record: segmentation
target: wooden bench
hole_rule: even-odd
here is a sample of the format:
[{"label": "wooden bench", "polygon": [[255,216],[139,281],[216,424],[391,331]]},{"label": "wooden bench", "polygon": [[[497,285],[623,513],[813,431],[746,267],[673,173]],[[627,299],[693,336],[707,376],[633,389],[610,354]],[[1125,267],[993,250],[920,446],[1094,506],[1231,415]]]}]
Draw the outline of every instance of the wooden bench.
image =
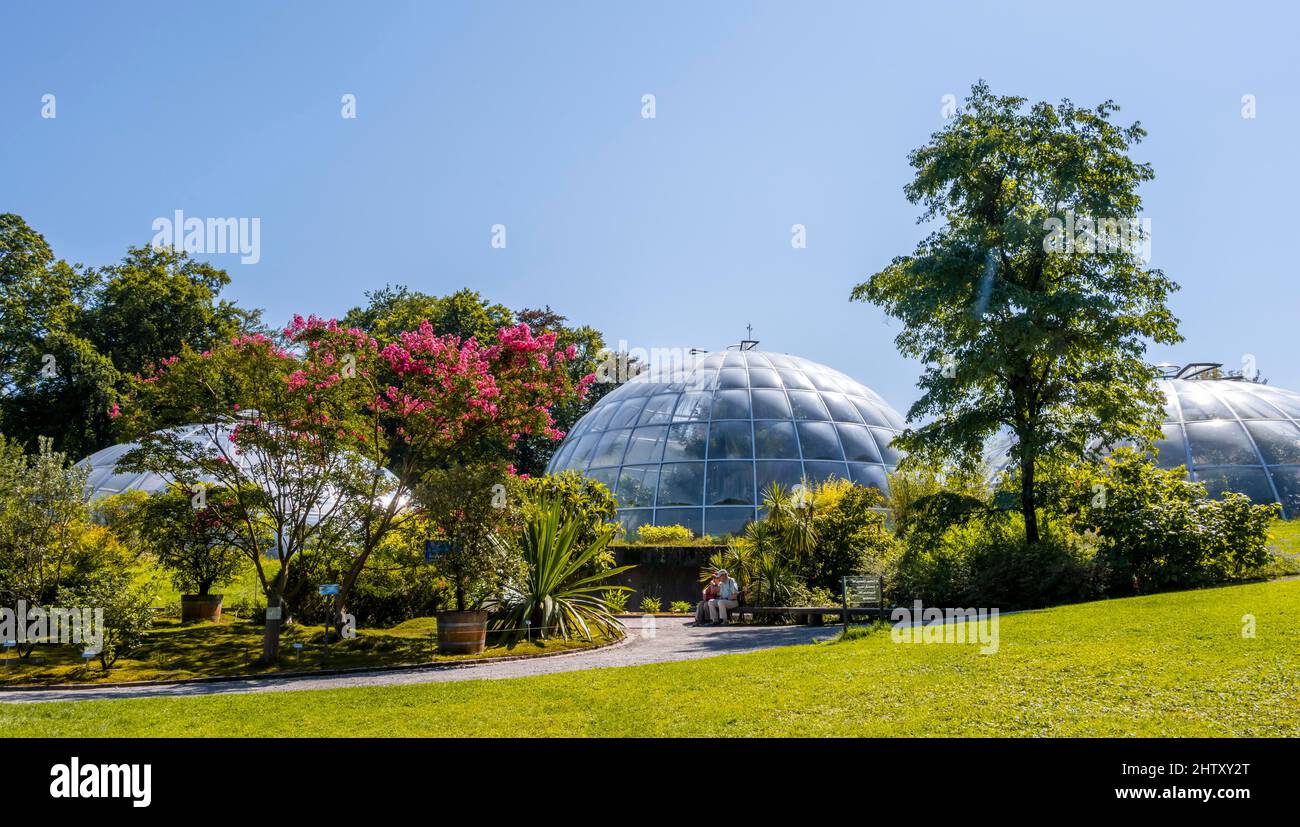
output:
[{"label": "wooden bench", "polygon": [[846,612],[849,616],[874,614],[884,616],[883,610],[878,607],[850,607],[846,610],[843,606],[829,607],[783,607],[739,606],[728,611],[728,618],[742,619],[746,615],[753,617],[759,616],[790,615],[795,616],[803,624],[813,626],[823,626],[825,615],[834,615],[843,618]]},{"label": "wooden bench", "polygon": [[887,611],[884,599],[883,580],[879,577],[856,575],[847,575],[841,578],[843,601],[840,606],[828,607],[754,606],[744,606],[743,592],[738,594],[737,599],[742,605],[728,611],[728,617],[743,619],[746,614],[754,618],[759,615],[774,616],[790,615],[809,626],[824,626],[826,615],[837,615],[845,625],[856,615],[877,615],[878,619],[884,620]]}]

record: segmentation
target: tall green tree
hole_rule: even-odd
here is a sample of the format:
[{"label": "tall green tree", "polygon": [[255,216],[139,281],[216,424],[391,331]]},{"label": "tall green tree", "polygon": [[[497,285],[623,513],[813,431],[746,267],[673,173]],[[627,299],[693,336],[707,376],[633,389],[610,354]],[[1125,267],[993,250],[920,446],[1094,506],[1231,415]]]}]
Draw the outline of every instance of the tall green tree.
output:
[{"label": "tall green tree", "polygon": [[92,272],[57,259],[43,236],[34,230],[18,214],[0,214],[0,393],[8,396],[34,383],[48,360],[44,360],[42,345],[48,337],[68,330],[77,318],[78,308],[95,280]]},{"label": "tall green tree", "polygon": [[231,280],[226,272],[170,248],[132,247],[118,264],[99,269],[70,265],[56,258],[48,243],[18,215],[0,214],[0,431],[30,448],[49,436],[55,449],[77,458],[112,443],[117,435],[113,416],[125,392],[128,379],[186,347],[202,352],[239,334],[261,329],[260,311],[247,310],[218,296]]},{"label": "tall green tree", "polygon": [[1127,244],[1111,243],[1097,228],[1129,228],[1141,212],[1138,185],[1153,178],[1151,165],[1134,161],[1128,153],[1146,134],[1138,123],[1124,128],[1111,121],[1118,107],[1110,100],[1092,109],[1042,102],[1027,106],[1025,98],[994,95],[983,81],[974,86],[960,113],[908,158],[916,176],[905,188],[908,200],[925,208],[920,221],[943,221],[910,255],[900,256],[853,290],[852,299],[873,302],[904,324],[895,342],[903,354],[929,364],[918,384],[924,393],[909,411],[909,421],[931,421],[905,431],[897,444],[923,461],[952,457],[974,463],[985,440],[1003,426],[1015,433],[1020,505],[1029,543],[1039,541],[1034,469],[1042,456],[1083,456],[1091,443],[1153,438],[1162,401],[1144,357],[1148,342],[1174,343],[1181,340],[1166,298],[1178,287]]},{"label": "tall green tree", "polygon": [[[535,335],[550,333],[555,334],[559,348],[574,347],[574,356],[566,365],[571,381],[576,383],[587,375],[598,375],[605,343],[602,334],[593,327],[585,325],[574,326],[566,324],[568,318],[554,311],[548,305],[541,309],[524,308],[517,315],[517,321],[528,325]],[[517,473],[535,476],[543,474],[559,443],[550,439],[534,435],[521,438],[515,448],[512,459]],[[565,401],[555,407],[552,412],[559,430],[566,433],[604,396],[618,386],[611,382],[595,382],[589,386],[586,396]]]},{"label": "tall green tree", "polygon": [[103,270],[101,283],[80,325],[84,334],[123,374],[136,375],[187,347],[202,352],[241,333],[256,331],[260,326],[260,311],[249,311],[219,296],[231,280],[227,272],[170,247],[131,247],[120,262]]},{"label": "tall green tree", "polygon": [[453,334],[464,341],[472,337],[484,344],[490,343],[500,329],[515,324],[514,314],[507,307],[487,301],[476,291],[466,288],[444,297],[435,296],[397,285],[366,292],[367,305],[351,309],[341,322],[345,326],[358,328],[373,336],[382,344],[394,343],[404,331],[417,330],[423,321],[428,321],[437,335]]},{"label": "tall green tree", "polygon": [[0,214],[0,432],[34,448],[42,435],[52,437],[54,448],[78,455],[85,446],[94,442],[98,431],[107,428],[115,370],[82,335],[79,325],[83,308],[98,281],[96,271],[58,259],[44,238],[16,214]]}]

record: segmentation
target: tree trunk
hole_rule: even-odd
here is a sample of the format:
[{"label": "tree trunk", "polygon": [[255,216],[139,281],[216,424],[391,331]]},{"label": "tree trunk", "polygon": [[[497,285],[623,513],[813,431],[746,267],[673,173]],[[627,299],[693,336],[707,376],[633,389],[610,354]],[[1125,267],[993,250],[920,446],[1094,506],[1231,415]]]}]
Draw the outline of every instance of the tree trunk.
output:
[{"label": "tree trunk", "polygon": [[[1039,543],[1039,531],[1037,519],[1036,508],[1034,469],[1035,464],[1033,455],[1026,452],[1021,455],[1020,469],[1021,491],[1021,510],[1024,521],[1026,542],[1032,545]],[[1024,451],[1023,442],[1020,450]]]},{"label": "tree trunk", "polygon": [[277,593],[268,597],[268,614],[265,625],[263,642],[262,663],[269,665],[277,661],[282,618],[272,618],[270,609],[275,608],[283,609],[283,600],[281,594]]},{"label": "tree trunk", "polygon": [[359,575],[359,569],[354,569],[343,576],[340,580],[340,591],[335,597],[333,611],[334,616],[333,623],[336,634],[341,639],[343,632],[343,615],[347,613],[347,606],[351,592]]}]

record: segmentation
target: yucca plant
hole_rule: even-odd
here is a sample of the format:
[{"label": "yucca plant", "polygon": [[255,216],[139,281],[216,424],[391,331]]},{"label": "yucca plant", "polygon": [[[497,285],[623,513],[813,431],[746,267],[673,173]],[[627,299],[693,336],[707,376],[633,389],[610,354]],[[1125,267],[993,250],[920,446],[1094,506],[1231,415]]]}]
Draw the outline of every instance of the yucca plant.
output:
[{"label": "yucca plant", "polygon": [[768,511],[764,522],[777,532],[782,542],[798,561],[805,559],[815,550],[818,540],[815,521],[816,496],[813,487],[806,481],[792,489],[788,489],[773,481],[762,493],[763,507]]},{"label": "yucca plant", "polygon": [[[633,567],[627,566],[609,568],[590,574],[589,564],[604,553],[616,530],[614,525],[600,525],[593,539],[582,542],[579,536],[591,526],[566,515],[559,499],[543,497],[531,509],[518,541],[527,570],[521,579],[506,583],[500,599],[487,605],[494,613],[493,625],[508,641],[522,637],[527,627],[525,621],[543,637],[557,635],[565,639],[578,636],[591,640],[594,634],[615,635],[620,627],[605,596],[606,592],[629,592],[629,588],[608,583],[608,579]],[[494,542],[509,542],[498,537]]]}]

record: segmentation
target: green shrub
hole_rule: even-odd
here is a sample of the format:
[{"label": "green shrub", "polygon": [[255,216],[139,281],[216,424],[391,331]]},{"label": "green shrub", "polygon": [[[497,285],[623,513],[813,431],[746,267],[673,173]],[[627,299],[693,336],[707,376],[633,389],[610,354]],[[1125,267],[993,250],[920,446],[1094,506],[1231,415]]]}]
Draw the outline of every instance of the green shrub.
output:
[{"label": "green shrub", "polygon": [[1269,529],[1279,510],[1277,504],[1255,505],[1243,494],[1230,493],[1218,500],[1208,498],[1204,483],[1188,481],[1181,469],[1165,470],[1131,449],[1121,449],[1099,466],[1083,466],[1060,473],[1066,480],[1062,487],[1076,491],[1075,525],[1094,531],[1100,539],[1100,551],[1110,571],[1108,590],[1115,594],[1153,592],[1256,577],[1274,560],[1269,548]]},{"label": "green shrub", "polygon": [[153,585],[149,578],[137,578],[135,572],[123,569],[103,568],[74,589],[61,589],[57,598],[59,605],[66,607],[85,607],[102,610],[103,623],[97,656],[102,669],[109,670],[120,657],[130,654],[142,644],[153,622],[152,604],[154,597]]},{"label": "green shrub", "polygon": [[884,576],[887,595],[892,602],[903,603],[916,599],[933,606],[979,606],[1013,610],[1076,602],[1100,596],[1105,570],[1095,553],[1095,539],[1049,523],[1042,526],[1042,535],[1037,545],[1026,544],[1019,514],[996,513],[954,524],[936,538],[919,531],[910,534]]},{"label": "green shrub", "polygon": [[641,599],[639,606],[640,610],[645,613],[658,613],[662,611],[662,603],[661,599],[657,597],[646,596]]},{"label": "green shrub", "polygon": [[811,548],[795,562],[794,571],[810,590],[839,593],[842,576],[857,574],[880,574],[894,549],[894,539],[885,526],[885,514],[881,510],[886,501],[878,489],[866,487],[842,480],[832,479],[815,487],[812,492],[812,523],[815,535]]},{"label": "green shrub", "polygon": [[526,621],[545,638],[555,635],[568,639],[577,636],[590,640],[597,635],[612,637],[619,633],[620,626],[602,595],[607,592],[628,589],[603,582],[632,568],[626,565],[588,575],[593,559],[604,552],[615,531],[614,525],[602,526],[591,543],[578,542],[588,525],[568,512],[558,496],[544,495],[530,512],[518,537],[507,539],[494,536],[493,543],[516,545],[524,565],[522,573],[505,581],[500,599],[487,602],[486,607],[494,611],[493,626],[510,640],[519,638]]},{"label": "green shrub", "polygon": [[690,614],[694,612],[694,606],[690,603],[686,601],[673,601],[670,605],[670,611],[675,614]]},{"label": "green shrub", "polygon": [[623,614],[626,610],[627,602],[630,596],[630,592],[626,590],[618,590],[610,589],[602,592],[601,596],[612,614]]},{"label": "green shrub", "polygon": [[[545,501],[558,501],[562,507],[564,519],[575,521],[582,526],[574,543],[582,547],[595,543],[606,529],[619,530],[617,519],[617,500],[604,484],[575,471],[570,470],[555,474],[523,478],[512,477],[510,482],[519,498],[528,503],[539,503]],[[589,574],[612,567],[614,563],[613,552],[605,545],[589,567]]]},{"label": "green shrub", "polygon": [[644,525],[637,531],[637,543],[649,545],[670,545],[689,544],[694,538],[694,534],[689,528],[679,525],[658,526]]}]

